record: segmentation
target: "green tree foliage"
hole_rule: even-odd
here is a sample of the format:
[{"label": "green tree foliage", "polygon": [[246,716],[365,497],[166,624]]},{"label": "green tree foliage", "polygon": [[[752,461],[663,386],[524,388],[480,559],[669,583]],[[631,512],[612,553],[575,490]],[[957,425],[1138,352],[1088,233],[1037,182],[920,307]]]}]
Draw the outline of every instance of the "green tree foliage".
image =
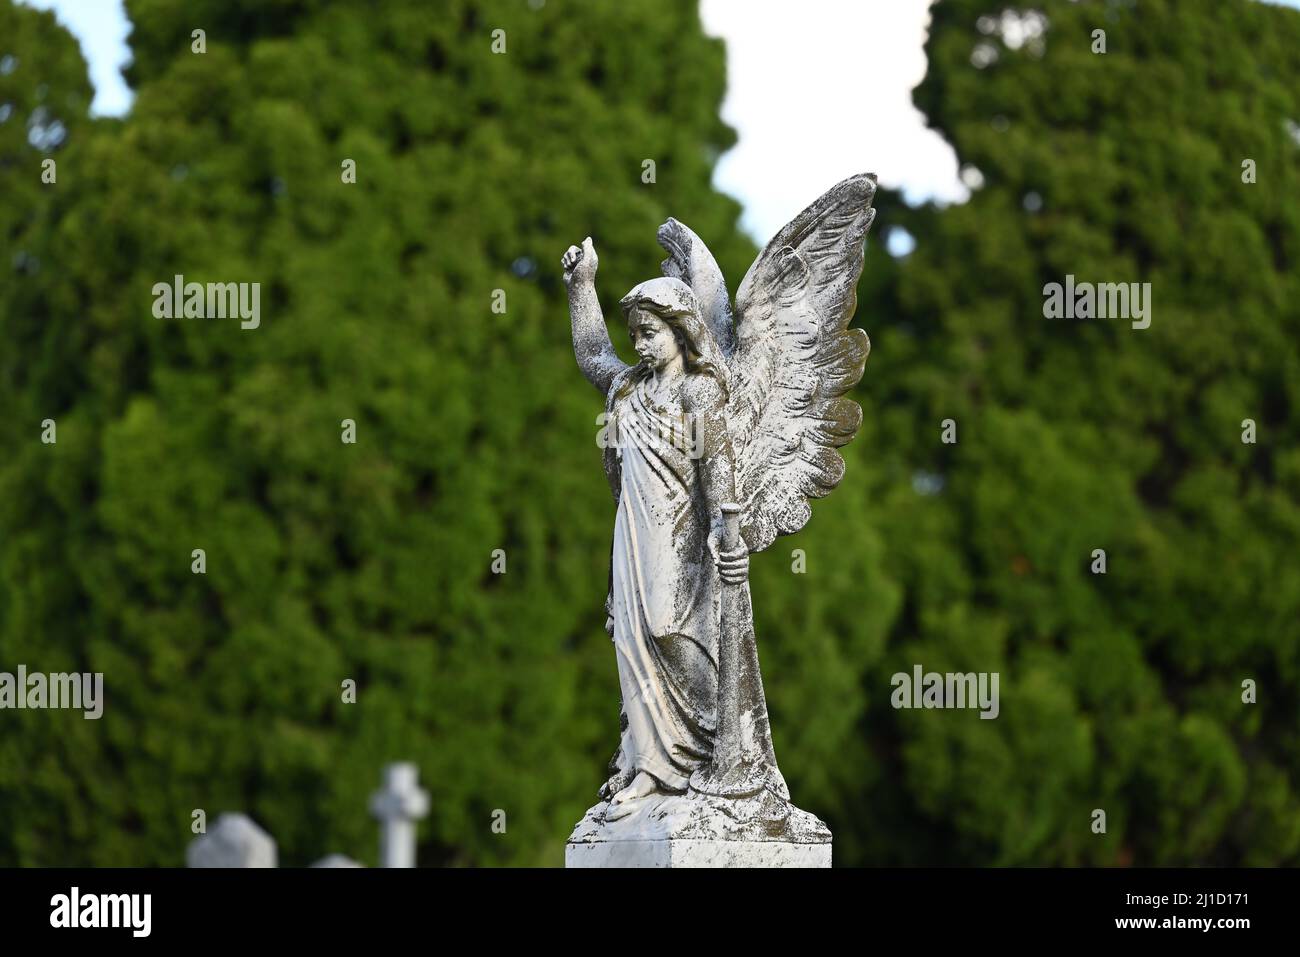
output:
[{"label": "green tree foliage", "polygon": [[[55,23],[53,15],[6,4],[0,7],[0,127],[0,270],[7,278],[0,285],[0,316],[28,310],[25,278],[36,276],[45,265],[31,246],[35,231],[57,194],[58,164],[70,140],[74,141],[84,132],[92,90],[75,40]],[[10,382],[32,363],[40,348],[40,328],[31,321],[6,325],[5,331],[11,337],[0,351],[0,381]],[[16,416],[7,405],[0,426],[6,450],[18,439]],[[11,397],[15,402],[23,396],[16,391]],[[43,166],[48,159],[56,165]]]},{"label": "green tree foliage", "polygon": [[[43,375],[44,357],[59,345],[46,337],[33,289],[59,273],[59,263],[46,258],[38,237],[57,196],[70,144],[86,133],[91,89],[76,41],[57,25],[53,16],[4,3],[0,10],[0,517],[0,671],[13,672],[25,651],[53,671],[68,669],[83,658],[81,642],[65,631],[60,645],[46,644],[41,629],[79,598],[77,588],[54,572],[55,565],[68,566],[63,543],[40,517],[23,514],[16,500],[18,478],[26,471],[29,482],[39,483],[42,466],[41,422],[63,408],[72,395],[70,384],[47,381],[44,398],[27,387]],[[62,815],[92,816],[97,812],[83,801],[91,784],[78,770],[77,761],[96,752],[100,742],[78,714],[75,725],[66,712],[3,711],[0,715],[0,818],[8,822],[0,834],[0,862],[85,860],[61,845],[54,857],[45,852],[58,837]],[[59,805],[40,833],[22,827],[21,806],[52,807]],[[46,160],[54,160],[53,184],[42,183]],[[26,642],[12,640],[16,628],[34,628]],[[34,592],[23,594],[23,578],[38,583]],[[71,490],[50,488],[44,495],[65,497]]]},{"label": "green tree foliage", "polygon": [[[884,669],[984,670],[1001,672],[1002,717],[991,722],[872,708],[865,725],[886,761],[878,794],[899,808],[901,844],[863,834],[885,860],[1073,864],[1295,864],[1300,861],[1300,522],[1300,205],[1300,13],[1252,2],[1053,3],[1004,11],[1003,4],[957,0],[936,5],[917,104],[984,182],[964,206],[895,211],[888,219],[916,236],[917,249],[885,274],[879,302],[900,321],[881,334],[862,387],[870,427],[853,447],[861,460],[872,458],[871,521],[888,544],[884,567],[906,598],[891,628]],[[1044,318],[1044,285],[1077,281],[1151,283],[1151,326],[1140,331],[1124,320]],[[943,418],[958,422],[958,444],[939,443]],[[1107,810],[1107,834],[1090,832],[1092,808]],[[1258,704],[1242,704],[1244,679],[1258,682]],[[1106,551],[1107,574],[1091,573],[1093,549]],[[1242,443],[1244,418],[1258,423],[1258,443]],[[1257,183],[1242,182],[1245,159],[1256,163]],[[907,489],[910,471],[925,473],[918,486],[937,495]],[[1098,29],[1105,31],[1106,53],[1092,52]],[[1036,15],[1045,16],[1046,31],[1034,40]]]},{"label": "green tree foliage", "polygon": [[[130,1],[136,101],[126,121],[99,123],[69,141],[49,214],[17,194],[43,218],[30,242],[43,268],[8,279],[20,288],[1,318],[6,373],[0,384],[8,440],[0,464],[0,660],[36,668],[104,671],[109,703],[98,723],[67,714],[6,712],[0,808],[0,861],[24,864],[180,864],[194,808],[246,810],[273,833],[291,865],[338,850],[372,861],[375,829],[364,808],[385,761],[416,760],[434,806],[420,843],[421,863],[551,863],[598,786],[618,735],[617,681],[602,610],[613,511],[595,439],[601,402],[574,366],[558,257],[590,232],[601,251],[600,287],[611,318],[622,293],[657,270],[656,225],[683,209],[738,270],[754,250],[734,229],[740,207],[710,189],[713,162],[735,137],[717,116],[725,82],[722,43],[704,36],[693,2],[549,4],[537,10],[518,2],[342,4]],[[242,331],[235,320],[154,318],[152,287],[178,274],[197,282],[261,282],[261,328]],[[21,50],[18,77],[46,83],[37,48]],[[39,420],[58,419],[58,445],[39,444]],[[207,575],[190,572],[194,548],[206,549]],[[206,30],[207,53],[191,53],[191,30]],[[340,442],[343,419],[356,420],[356,445]],[[358,681],[357,704],[340,700],[345,678]],[[493,549],[505,549],[506,575],[491,573]],[[490,830],[495,808],[507,811],[506,834]],[[4,10],[52,30],[50,16]],[[643,160],[656,160],[656,183],[642,183]],[[356,184],[343,183],[344,160],[356,161]],[[505,30],[506,53],[492,52],[495,29]],[[495,289],[505,290],[505,314],[492,311]],[[36,151],[19,155],[34,182]]]}]

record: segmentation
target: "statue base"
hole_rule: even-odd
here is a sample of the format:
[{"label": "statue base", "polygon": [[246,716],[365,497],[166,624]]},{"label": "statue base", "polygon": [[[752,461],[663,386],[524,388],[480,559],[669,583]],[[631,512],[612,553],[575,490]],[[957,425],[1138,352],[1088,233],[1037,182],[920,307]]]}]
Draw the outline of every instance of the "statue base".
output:
[{"label": "statue base", "polygon": [[585,843],[567,843],[565,853],[565,868],[827,868],[831,866],[831,844],[801,844],[773,841],[713,841],[689,840],[628,840]]},{"label": "statue base", "polygon": [[602,802],[589,809],[566,842],[565,867],[829,867],[831,863],[831,833],[824,823],[811,813],[799,809],[768,789],[748,798],[735,799],[712,796],[690,790],[683,794],[656,793],[634,801],[625,816],[608,821],[609,802]]}]

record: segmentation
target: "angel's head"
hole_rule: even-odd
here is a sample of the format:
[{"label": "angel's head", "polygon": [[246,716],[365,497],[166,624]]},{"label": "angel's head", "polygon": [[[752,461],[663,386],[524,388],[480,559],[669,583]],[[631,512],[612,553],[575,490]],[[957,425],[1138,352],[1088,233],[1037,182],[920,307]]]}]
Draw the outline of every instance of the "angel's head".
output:
[{"label": "angel's head", "polygon": [[661,277],[638,284],[620,302],[634,347],[641,360],[640,366],[646,374],[661,372],[680,355],[685,372],[712,375],[725,387],[725,366],[713,337],[701,316],[697,301],[690,287],[677,278]]}]

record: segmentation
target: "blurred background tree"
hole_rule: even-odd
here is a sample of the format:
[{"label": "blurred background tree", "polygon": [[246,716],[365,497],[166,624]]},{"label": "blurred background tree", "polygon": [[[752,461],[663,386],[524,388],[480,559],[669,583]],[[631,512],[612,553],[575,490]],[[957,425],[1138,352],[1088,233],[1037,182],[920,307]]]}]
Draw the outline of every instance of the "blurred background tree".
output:
[{"label": "blurred background tree", "polygon": [[[914,235],[916,247],[863,303],[885,305],[892,321],[860,389],[876,411],[853,450],[870,459],[870,515],[888,543],[885,573],[904,589],[904,609],[891,629],[885,670],[1000,670],[1003,708],[997,721],[921,720],[918,714],[873,707],[865,725],[887,770],[879,795],[898,809],[898,826],[863,842],[870,859],[1005,863],[1267,864],[1300,863],[1300,572],[1291,558],[1300,546],[1300,278],[1300,14],[1258,3],[1166,2],[1053,3],[1018,10],[975,0],[935,4],[926,78],[914,93],[917,105],[954,145],[973,199],[949,209],[897,207],[881,219]],[[1069,274],[1084,282],[1150,282],[1152,325],[1136,331],[1127,320],[1046,320],[1043,287]],[[1094,836],[1087,826],[1094,807],[1107,811],[1107,834]],[[943,418],[958,422],[957,445],[937,441]],[[1106,551],[1107,574],[1091,573],[1093,549]],[[1241,702],[1246,678],[1258,682],[1258,704]],[[1243,419],[1258,423],[1258,443],[1243,444]],[[1256,162],[1257,183],[1242,182],[1245,159]],[[1105,53],[1095,53],[1096,30],[1105,31]]]},{"label": "blurred background tree", "polygon": [[[422,864],[555,863],[618,740],[618,692],[602,609],[612,509],[595,439],[601,399],[583,383],[573,361],[558,259],[568,244],[594,234],[607,306],[658,267],[657,224],[684,209],[736,269],[754,250],[733,228],[740,206],[709,188],[713,161],[734,139],[717,115],[725,84],[722,44],[703,35],[693,3],[552,5],[536,10],[518,2],[342,4],[131,1],[136,102],[126,121],[99,121],[61,150],[59,184],[40,194],[34,145],[6,173],[40,221],[21,240],[43,268],[20,276],[4,311],[6,446],[1,475],[0,661],[106,673],[105,718],[8,711],[0,785],[0,862],[29,864],[180,864],[194,808],[247,810],[279,840],[284,862],[302,865],[334,848],[373,861],[375,828],[365,809],[385,761],[414,759],[434,804],[419,847]],[[261,281],[262,327],[244,332],[235,321],[153,319],[151,287],[178,274],[188,281]],[[57,36],[50,49],[76,48],[49,15],[5,5],[5,16]],[[21,49],[13,84],[53,83],[35,50]],[[46,415],[58,421],[58,445],[33,442]],[[194,548],[206,549],[207,575],[190,573]],[[191,30],[203,26],[208,52],[191,53]],[[507,834],[491,833],[493,809],[507,811]],[[357,444],[341,443],[343,419],[356,420]],[[340,701],[345,678],[358,682],[357,704]],[[493,549],[505,550],[506,575],[492,574]],[[642,184],[643,160],[656,161],[656,183]],[[493,30],[505,30],[506,53],[493,53]],[[342,182],[346,159],[356,162],[356,184]]]},{"label": "blurred background tree", "polygon": [[[656,225],[677,214],[710,243],[734,287],[757,250],[735,227],[739,206],[709,187],[714,163],[734,137],[717,116],[725,84],[722,43],[704,36],[693,2],[518,2],[382,3],[128,0],[136,102],[126,120],[88,120],[85,66],[52,17],[2,3],[0,99],[16,111],[0,128],[0,268],[15,267],[0,296],[0,669],[104,671],[108,702],[98,723],[69,712],[5,712],[0,765],[0,864],[180,864],[194,809],[247,811],[272,832],[290,866],[339,850],[374,863],[366,800],[388,760],[414,759],[433,800],[418,852],[421,864],[556,864],[617,743],[617,681],[602,608],[613,513],[594,437],[601,402],[574,367],[557,259],[569,243],[594,235],[607,317],[627,288],[657,272]],[[875,351],[856,395],[867,414],[843,483],[805,529],[754,560],[755,611],[777,751],[796,800],[831,824],[839,864],[1256,864],[1300,862],[1300,588],[1296,377],[1300,14],[1248,2],[1054,3],[1017,11],[975,0],[937,4],[918,104],[955,147],[975,192],[967,205],[911,209],[882,192],[878,228],[908,230],[917,248],[896,260],[873,237],[858,302]],[[892,710],[890,675],[924,668],[1001,673],[1001,715]],[[1042,286],[1069,273],[1083,281],[1152,282],[1153,325],[1042,318]],[[188,281],[260,281],[263,322],[153,319],[151,287],[179,273]],[[39,184],[43,156],[59,159],[58,186]],[[58,420],[57,446],[37,441],[44,417]],[[1242,679],[1259,682],[1259,704],[1241,704]],[[1259,422],[1259,444],[1241,444],[1246,417]],[[957,445],[939,443],[944,418],[957,421]],[[1095,547],[1108,552],[1107,575],[1089,571]],[[194,548],[207,550],[207,575],[190,573]],[[1242,159],[1257,161],[1258,183],[1241,183]],[[1107,834],[1090,831],[1094,807],[1107,810]],[[356,420],[357,444],[339,441],[345,418]],[[357,704],[340,701],[345,678],[357,680]],[[792,574],[792,549],[805,551],[807,574]],[[1090,52],[1096,28],[1107,30],[1107,53]],[[206,30],[207,53],[190,52],[195,28]]]}]

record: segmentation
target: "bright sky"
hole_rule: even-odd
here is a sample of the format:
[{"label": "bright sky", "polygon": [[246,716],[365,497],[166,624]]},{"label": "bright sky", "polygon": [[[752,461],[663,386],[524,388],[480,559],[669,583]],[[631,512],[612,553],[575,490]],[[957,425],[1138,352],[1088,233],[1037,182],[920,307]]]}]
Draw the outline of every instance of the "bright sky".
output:
[{"label": "bright sky", "polygon": [[727,39],[728,90],[722,117],[739,132],[739,144],[721,159],[714,181],[721,190],[740,198],[745,206],[743,226],[763,243],[830,186],[856,172],[877,172],[883,186],[903,189],[909,201],[966,199],[953,149],[935,132],[926,128],[922,114],[911,103],[911,89],[923,79],[927,65],[923,50],[929,22],[929,0],[800,0],[796,3],[739,2],[735,0],[701,0],[701,14],[707,32]]},{"label": "bright sky", "polygon": [[77,38],[89,67],[90,77],[96,93],[91,112],[101,115],[122,115],[128,110],[133,96],[119,72],[129,61],[131,56],[126,41],[130,26],[125,14],[122,0],[18,0],[19,4],[44,10],[54,9],[59,22]]},{"label": "bright sky", "polygon": [[[854,172],[876,172],[883,186],[902,189],[908,201],[962,201],[968,193],[959,180],[956,157],[941,137],[925,127],[923,117],[911,103],[911,90],[923,78],[927,63],[923,52],[931,0],[700,0],[705,30],[727,40],[728,93],[723,106],[723,118],[738,131],[738,145],[721,159],[715,178],[716,187],[740,199],[745,209],[743,225],[761,244],[827,188]],[[61,22],[79,39],[97,93],[91,110],[100,115],[121,115],[128,110],[133,96],[118,72],[131,58],[126,42],[129,26],[121,0],[19,0],[29,6],[55,10]],[[1300,0],[1274,0],[1294,7]]]}]

